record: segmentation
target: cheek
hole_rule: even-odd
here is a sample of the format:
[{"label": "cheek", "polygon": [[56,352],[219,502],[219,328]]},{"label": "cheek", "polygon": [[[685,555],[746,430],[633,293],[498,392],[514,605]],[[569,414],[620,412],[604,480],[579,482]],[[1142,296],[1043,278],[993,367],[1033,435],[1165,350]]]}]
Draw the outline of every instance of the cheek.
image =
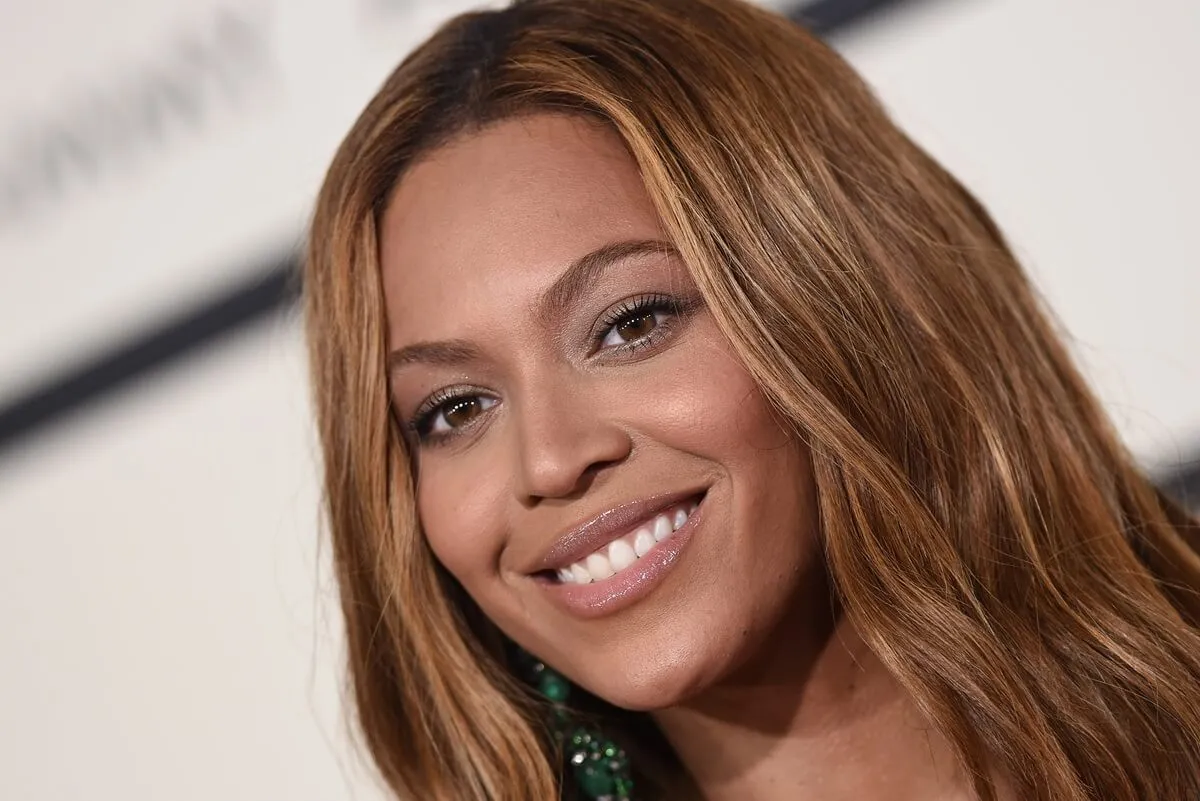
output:
[{"label": "cheek", "polygon": [[693,340],[674,362],[674,366],[664,378],[671,388],[663,404],[656,406],[658,418],[670,431],[670,444],[725,465],[747,461],[764,466],[785,454],[772,452],[788,450],[791,438],[772,412],[758,387],[711,321],[706,319],[699,324]]},{"label": "cheek", "polygon": [[434,554],[447,570],[472,594],[488,578],[495,575],[497,561],[502,542],[504,497],[507,490],[504,482],[493,479],[495,471],[472,469],[471,463],[475,460],[458,455],[444,460],[436,457],[423,465],[417,485],[417,508],[425,536]]},{"label": "cheek", "polygon": [[667,438],[675,448],[692,453],[717,468],[720,475],[713,523],[731,536],[723,537],[720,546],[722,561],[710,563],[712,586],[721,588],[710,611],[714,620],[730,615],[755,618],[767,607],[777,607],[792,592],[797,576],[815,559],[819,538],[812,468],[807,447],[770,405],[755,382],[727,345],[713,333],[712,338],[690,355],[686,375],[680,379],[689,390],[689,417],[680,416]]}]

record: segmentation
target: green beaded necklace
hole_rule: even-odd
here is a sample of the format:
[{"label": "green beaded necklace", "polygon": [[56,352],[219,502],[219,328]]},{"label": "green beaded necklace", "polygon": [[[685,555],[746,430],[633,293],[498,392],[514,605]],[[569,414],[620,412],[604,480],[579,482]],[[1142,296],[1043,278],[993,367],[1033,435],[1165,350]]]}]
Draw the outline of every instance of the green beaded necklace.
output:
[{"label": "green beaded necklace", "polygon": [[571,767],[575,780],[585,796],[594,801],[632,801],[633,784],[628,756],[622,748],[595,728],[576,722],[566,704],[571,685],[564,677],[539,660],[533,659],[529,666],[533,682],[541,694],[551,702],[554,716],[553,727],[557,744],[561,747]]}]

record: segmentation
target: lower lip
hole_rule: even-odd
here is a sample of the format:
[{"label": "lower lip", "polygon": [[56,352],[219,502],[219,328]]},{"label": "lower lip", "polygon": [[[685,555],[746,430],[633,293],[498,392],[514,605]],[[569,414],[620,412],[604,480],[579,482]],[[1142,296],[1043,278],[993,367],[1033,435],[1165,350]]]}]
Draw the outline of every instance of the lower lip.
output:
[{"label": "lower lip", "polygon": [[679,556],[700,523],[704,511],[706,498],[702,498],[700,503],[690,515],[684,525],[660,542],[649,552],[621,572],[601,581],[582,584],[543,580],[543,585],[552,598],[575,616],[583,618],[596,618],[615,613],[635,603],[655,588],[675,565]]}]

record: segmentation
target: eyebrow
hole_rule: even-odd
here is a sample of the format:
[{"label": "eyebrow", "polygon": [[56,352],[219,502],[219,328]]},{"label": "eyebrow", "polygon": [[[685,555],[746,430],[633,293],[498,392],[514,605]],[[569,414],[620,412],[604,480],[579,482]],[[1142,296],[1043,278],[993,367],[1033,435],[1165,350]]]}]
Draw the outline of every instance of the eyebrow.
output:
[{"label": "eyebrow", "polygon": [[616,263],[638,256],[653,254],[676,254],[676,249],[665,241],[648,239],[616,242],[601,247],[579,258],[568,267],[541,296],[535,306],[538,318],[544,320],[553,318],[556,313],[575,304],[591,285],[608,269]]},{"label": "eyebrow", "polygon": [[481,355],[479,349],[470,343],[463,340],[446,340],[431,342],[420,342],[395,350],[389,355],[388,362],[389,371],[412,363],[421,363],[437,366],[455,366],[478,359]]},{"label": "eyebrow", "polygon": [[[615,264],[635,257],[651,254],[673,255],[678,253],[672,244],[661,240],[645,239],[610,243],[588,253],[572,262],[539,297],[534,308],[539,319],[548,319],[574,304],[603,273]],[[457,340],[419,342],[393,351],[388,358],[388,371],[414,363],[452,367],[480,359],[482,351],[470,342]]]}]

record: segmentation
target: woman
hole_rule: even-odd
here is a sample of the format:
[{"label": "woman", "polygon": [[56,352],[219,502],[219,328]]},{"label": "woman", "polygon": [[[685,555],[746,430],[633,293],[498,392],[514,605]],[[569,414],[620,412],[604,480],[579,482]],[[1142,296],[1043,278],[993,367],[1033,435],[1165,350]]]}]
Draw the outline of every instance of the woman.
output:
[{"label": "woman", "polygon": [[1200,540],[1193,522],[1142,477],[1074,367],[993,221],[961,185],[894,127],[864,84],[832,50],[782,18],[734,0],[530,0],[453,19],[405,60],[358,119],[332,164],[315,211],[305,289],[330,526],[348,636],[352,690],[365,742],[396,797],[418,799],[682,798],[731,799],[1194,799],[1200,797]]}]

